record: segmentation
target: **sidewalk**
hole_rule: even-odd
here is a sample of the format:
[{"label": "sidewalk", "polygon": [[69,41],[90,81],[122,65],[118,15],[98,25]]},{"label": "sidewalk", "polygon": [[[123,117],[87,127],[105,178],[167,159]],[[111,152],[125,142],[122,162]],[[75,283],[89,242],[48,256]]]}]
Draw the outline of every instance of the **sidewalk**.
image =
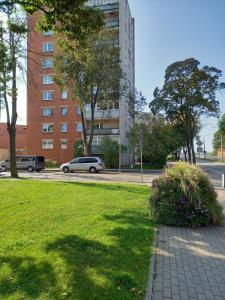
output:
[{"label": "sidewalk", "polygon": [[[161,226],[159,230],[156,242],[156,251],[154,263],[154,270],[150,277],[153,287],[146,295],[146,300],[153,300],[170,299],[177,300],[194,299],[203,300],[208,299],[225,300],[225,226],[212,226],[205,228],[194,229],[180,228]],[[225,208],[225,191],[219,189],[218,194],[219,200]]]}]

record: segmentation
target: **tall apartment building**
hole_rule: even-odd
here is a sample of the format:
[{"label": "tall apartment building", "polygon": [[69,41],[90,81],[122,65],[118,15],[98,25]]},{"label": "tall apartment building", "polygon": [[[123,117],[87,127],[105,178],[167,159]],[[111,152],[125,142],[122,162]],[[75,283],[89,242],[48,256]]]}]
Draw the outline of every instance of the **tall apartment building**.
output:
[{"label": "tall apartment building", "polygon": [[[72,159],[73,155],[73,146],[76,140],[80,140],[82,133],[82,126],[80,116],[80,109],[77,101],[71,99],[70,91],[60,91],[53,79],[54,71],[53,65],[54,45],[54,35],[52,31],[41,33],[35,32],[35,26],[39,16],[38,14],[29,18],[28,23],[29,28],[28,41],[28,94],[27,98],[28,140],[28,152],[31,154],[38,154],[62,162]],[[121,50],[121,66],[126,76],[130,91],[133,91],[135,78],[134,71],[135,66],[134,51],[134,20],[131,16],[129,5],[127,0],[88,0],[87,5],[100,8],[104,12],[106,28],[118,28],[118,39]],[[127,152],[123,157],[123,163],[125,164],[129,162],[127,133],[129,130],[132,121],[129,116],[126,98],[122,97],[109,106],[104,108],[97,107],[95,113],[95,128],[93,144],[93,151],[95,151],[96,147],[104,136],[110,136],[110,138],[116,140],[127,147]],[[87,122],[90,120],[90,114],[87,106],[85,115]]]}]

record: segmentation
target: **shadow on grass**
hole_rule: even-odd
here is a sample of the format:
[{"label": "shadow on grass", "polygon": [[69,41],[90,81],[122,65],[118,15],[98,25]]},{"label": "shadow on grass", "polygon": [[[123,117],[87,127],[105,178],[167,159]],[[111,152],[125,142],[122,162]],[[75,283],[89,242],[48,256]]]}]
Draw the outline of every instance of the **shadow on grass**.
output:
[{"label": "shadow on grass", "polygon": [[143,195],[147,195],[146,191],[145,186],[141,186],[129,184],[123,184],[125,185],[118,183],[113,183],[109,184],[105,183],[96,183],[78,182],[71,182],[57,181],[66,185],[67,184],[75,186],[78,186],[86,188],[96,188],[104,190],[119,191],[124,191],[132,193],[142,194]]},{"label": "shadow on grass", "polygon": [[[68,235],[58,239],[46,245],[46,256],[59,257],[63,262],[63,267],[54,272],[52,266],[43,262],[38,264],[33,258],[19,258],[11,257],[1,258],[0,263],[8,265],[12,271],[14,279],[12,281],[7,277],[0,277],[0,298],[5,296],[12,295],[21,290],[26,300],[29,296],[32,299],[42,296],[43,292],[47,291],[49,296],[45,299],[65,299],[78,300],[97,299],[102,300],[143,299],[147,282],[150,252],[150,248],[153,236],[153,224],[146,213],[136,212],[127,210],[115,215],[106,215],[102,217],[112,223],[112,228],[104,234],[110,242],[110,246],[98,240],[88,239],[75,235]],[[66,287],[66,294],[63,296],[62,286]],[[63,280],[59,274],[63,272]]]},{"label": "shadow on grass", "polygon": [[[55,299],[59,299],[56,292],[57,288],[57,283],[56,276],[53,270],[51,265],[47,262],[39,261],[31,257],[2,256],[0,259],[0,269],[1,273],[0,278],[0,299],[4,299],[8,296],[13,295],[18,292],[20,292],[27,297],[30,297],[31,299],[35,299],[43,293],[46,292],[46,294],[53,285],[55,288],[52,296]],[[19,299],[25,299],[24,297]]]}]

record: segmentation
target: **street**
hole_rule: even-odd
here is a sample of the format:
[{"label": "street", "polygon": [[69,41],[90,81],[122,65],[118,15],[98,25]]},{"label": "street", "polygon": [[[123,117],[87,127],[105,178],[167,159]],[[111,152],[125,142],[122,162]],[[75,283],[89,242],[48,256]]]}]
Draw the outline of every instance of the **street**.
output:
[{"label": "street", "polygon": [[[145,184],[151,184],[152,180],[153,180],[163,173],[163,171],[155,170],[145,171],[143,175],[143,183],[140,171],[131,171],[133,172],[123,171],[122,173],[105,171],[100,173],[92,174],[86,172],[72,173],[64,174],[63,172],[56,170],[51,171],[49,170],[45,170],[39,173],[36,172],[30,173],[26,171],[20,171],[19,174],[21,177],[26,178],[44,180],[65,181],[69,181],[80,182],[84,181],[91,182],[120,182],[138,184],[142,183]],[[204,160],[198,160],[197,165],[201,167],[203,171],[207,173],[211,181],[215,187],[221,187],[222,175],[225,171],[225,165],[218,163],[214,163]],[[5,173],[0,173],[0,178],[8,178],[10,175],[9,171]]]}]

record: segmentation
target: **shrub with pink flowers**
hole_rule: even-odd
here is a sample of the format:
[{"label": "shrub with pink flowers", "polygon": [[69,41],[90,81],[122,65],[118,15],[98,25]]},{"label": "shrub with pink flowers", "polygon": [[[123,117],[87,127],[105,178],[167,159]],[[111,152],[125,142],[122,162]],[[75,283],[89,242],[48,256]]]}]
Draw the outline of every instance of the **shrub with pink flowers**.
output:
[{"label": "shrub with pink flowers", "polygon": [[195,228],[195,227],[204,226],[211,224],[219,225],[223,223],[224,218],[222,206],[218,202],[216,193],[206,174],[201,171],[200,168],[184,163],[180,163],[166,170],[166,173],[153,181],[152,185],[151,194],[149,198],[149,207],[152,215],[158,223],[173,226],[183,226]]}]

